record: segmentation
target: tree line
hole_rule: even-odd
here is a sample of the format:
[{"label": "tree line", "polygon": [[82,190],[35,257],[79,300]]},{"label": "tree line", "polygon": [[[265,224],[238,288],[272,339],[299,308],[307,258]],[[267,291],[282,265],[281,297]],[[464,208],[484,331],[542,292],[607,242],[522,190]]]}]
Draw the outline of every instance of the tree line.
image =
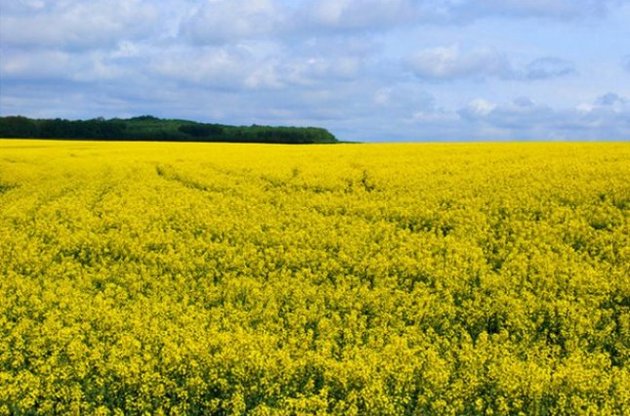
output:
[{"label": "tree line", "polygon": [[248,126],[234,126],[190,121],[186,120],[162,119],[147,115],[126,119],[108,119],[98,118],[86,120],[46,119],[33,119],[21,116],[0,117],[0,138],[30,138],[63,139],[120,140],[153,141],[182,141],[227,142],[282,143],[304,144],[309,143],[337,143],[335,136],[325,129],[313,127],[284,127],[254,125]]}]

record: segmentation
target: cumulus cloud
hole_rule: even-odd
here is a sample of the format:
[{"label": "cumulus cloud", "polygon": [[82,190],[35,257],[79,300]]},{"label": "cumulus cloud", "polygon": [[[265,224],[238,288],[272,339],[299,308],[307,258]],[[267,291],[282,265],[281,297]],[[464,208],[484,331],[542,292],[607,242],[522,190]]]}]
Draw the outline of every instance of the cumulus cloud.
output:
[{"label": "cumulus cloud", "polygon": [[390,30],[418,24],[430,25],[468,22],[487,17],[525,18],[540,17],[564,20],[568,18],[604,16],[611,5],[623,0],[421,0],[327,0],[286,2],[281,0],[206,0],[179,23],[179,31],[185,38],[195,43],[208,44],[231,42],[241,39],[288,36],[314,36],[333,33],[374,32]]},{"label": "cumulus cloud", "polygon": [[488,49],[477,49],[465,54],[460,51],[459,46],[454,46],[433,48],[420,51],[408,58],[407,62],[409,67],[415,75],[421,78],[437,80],[449,80],[457,78],[478,77],[507,77],[513,72],[506,56],[496,51]]},{"label": "cumulus cloud", "polygon": [[517,67],[511,63],[506,54],[487,48],[474,49],[469,52],[462,52],[457,44],[452,46],[433,48],[419,51],[407,59],[407,66],[417,77],[429,80],[443,81],[464,78],[472,78],[479,79],[494,78],[518,80],[537,80],[561,77],[574,73],[575,69],[571,62],[558,58],[551,57],[539,58],[522,67]]},{"label": "cumulus cloud", "polygon": [[312,2],[298,12],[303,19],[313,25],[328,28],[344,30],[373,30],[377,28],[391,27],[410,22],[420,16],[417,4],[410,0],[321,0],[316,2]]},{"label": "cumulus cloud", "polygon": [[602,106],[610,106],[623,105],[627,103],[627,99],[624,98],[615,93],[610,92],[601,96],[596,100],[596,104]]},{"label": "cumulus cloud", "polygon": [[572,108],[555,108],[542,104],[538,104],[526,97],[522,97],[508,103],[490,104],[480,99],[474,100],[457,112],[463,119],[478,129],[482,126],[492,127],[497,134],[495,138],[550,140],[605,140],[618,139],[630,137],[630,107],[627,100],[615,94],[609,93],[595,100],[587,106],[583,105]]},{"label": "cumulus cloud", "polygon": [[573,63],[559,58],[551,57],[546,57],[544,58],[540,58],[533,61],[526,66],[524,70],[524,78],[532,80],[536,80],[554,78],[572,74],[577,72]]},{"label": "cumulus cloud", "polygon": [[269,68],[269,63],[263,59],[254,55],[249,49],[241,47],[221,46],[199,48],[173,48],[157,53],[150,57],[149,71],[157,77],[204,89],[215,89],[236,92],[243,88],[262,86],[265,82],[269,87],[278,84],[277,78]]},{"label": "cumulus cloud", "polygon": [[[72,62],[71,56],[67,53],[59,51],[40,51],[33,53],[16,53],[8,55],[0,62],[0,72],[4,77],[12,79],[18,78],[23,79],[28,79],[53,78],[66,75],[72,72],[70,66]],[[41,64],[46,63],[46,65]]]},{"label": "cumulus cloud", "polygon": [[0,36],[4,46],[23,47],[51,47],[68,49],[77,48],[93,48],[114,45],[125,39],[134,39],[155,33],[160,14],[152,2],[137,0],[93,0],[88,2],[76,0],[58,1],[42,1],[17,2],[6,10],[3,2],[3,11],[0,15]]},{"label": "cumulus cloud", "polygon": [[301,16],[306,12],[312,22],[331,28],[352,29],[368,29],[392,27],[411,22],[428,24],[443,23],[461,23],[489,17],[520,18],[541,18],[559,20],[582,18],[600,18],[606,15],[611,8],[627,1],[625,0],[423,0],[321,0],[312,2],[298,2],[307,5],[301,9]]},{"label": "cumulus cloud", "polygon": [[289,3],[278,0],[212,0],[202,4],[196,11],[182,21],[180,25],[180,33],[186,38],[196,43],[206,44],[232,42],[236,40],[266,37],[294,36],[303,37],[359,32],[372,32],[390,29],[423,20],[425,13],[420,10],[417,3],[411,0],[335,0],[301,1]]},{"label": "cumulus cloud", "polygon": [[436,110],[435,98],[430,94],[418,86],[406,84],[400,84],[402,85],[385,86],[377,89],[372,95],[372,101],[378,110],[376,111],[382,114],[383,111],[397,111],[402,110],[406,111],[406,116],[411,116],[419,112],[427,113]]},{"label": "cumulus cloud", "polygon": [[523,108],[534,107],[536,104],[533,100],[528,97],[520,96],[522,97],[518,97],[513,100],[513,103],[515,106]]},{"label": "cumulus cloud", "polygon": [[285,68],[287,75],[287,79],[298,84],[309,85],[319,81],[326,80],[330,81],[339,80],[352,80],[357,76],[362,66],[362,62],[359,58],[351,56],[340,57],[333,60],[320,56],[318,57],[311,57],[298,60],[289,63]]},{"label": "cumulus cloud", "polygon": [[534,101],[526,97],[520,97],[512,102],[499,104],[495,103],[489,103],[485,100],[481,99],[476,99],[472,101],[465,107],[457,111],[464,119],[475,122],[485,122],[497,127],[505,128],[530,129],[542,124],[548,124],[551,120],[553,110],[545,105],[536,104]]},{"label": "cumulus cloud", "polygon": [[[626,51],[612,50],[613,38],[594,45],[586,41],[577,55],[566,48],[566,42],[549,37],[547,42],[539,42],[542,37],[562,31],[569,38],[583,36],[580,18],[604,18],[607,10],[624,1],[530,0],[195,0],[154,2],[147,0],[0,0],[0,113],[50,117],[106,117],[145,114],[231,123],[322,125],[344,139],[368,140],[399,139],[435,140],[533,138],[543,139],[553,136],[628,138],[628,78],[609,79],[592,73],[618,73],[620,62],[630,72],[630,55],[618,60]],[[586,91],[614,91],[582,103]],[[499,24],[474,23],[483,18],[492,18]],[[597,68],[588,60],[596,55]],[[620,24],[612,17],[606,23]],[[619,33],[618,26],[607,31]]]},{"label": "cumulus cloud", "polygon": [[459,110],[459,114],[464,118],[469,119],[475,119],[485,117],[492,113],[497,107],[497,105],[487,100],[481,98],[477,98],[469,102],[467,106]]},{"label": "cumulus cloud", "polygon": [[464,1],[445,2],[452,5],[449,10],[452,14],[460,19],[473,19],[490,16],[550,18],[563,20],[584,17],[600,17],[606,14],[611,6],[617,5],[625,0],[500,0],[462,0]]},{"label": "cumulus cloud", "polygon": [[114,59],[101,51],[94,51],[84,54],[78,54],[61,50],[35,49],[37,50],[13,50],[5,54],[0,63],[0,74],[5,80],[18,81],[31,81],[36,82],[62,80],[68,81],[85,82],[97,81],[101,82],[123,77],[129,74],[129,70]]},{"label": "cumulus cloud", "polygon": [[224,43],[230,41],[255,38],[286,30],[286,26],[289,22],[288,17],[288,10],[275,1],[271,0],[215,0],[204,3],[190,16],[182,21],[180,25],[180,32],[194,42],[203,44]]},{"label": "cumulus cloud", "polygon": [[362,73],[367,58],[361,54],[351,53],[318,53],[306,47],[302,53],[284,51],[273,44],[245,43],[236,46],[226,45],[217,45],[201,47],[177,47],[154,53],[149,59],[148,71],[158,76],[174,81],[209,89],[230,90],[236,92],[243,89],[256,90],[291,88],[310,88],[331,86],[336,84],[353,82]]},{"label": "cumulus cloud", "polygon": [[604,16],[612,6],[628,2],[624,0],[360,0],[301,0],[290,2],[283,0],[215,0],[174,2],[170,1],[154,2],[147,0],[23,0],[3,2],[0,17],[0,36],[5,46],[53,46],[59,48],[89,48],[115,44],[121,41],[145,38],[150,35],[169,34],[174,26],[185,39],[195,43],[212,44],[272,36],[280,37],[297,35],[307,37],[334,33],[373,32],[398,29],[406,25],[456,23],[494,16],[503,16],[507,18],[544,17],[564,20],[568,17]]}]

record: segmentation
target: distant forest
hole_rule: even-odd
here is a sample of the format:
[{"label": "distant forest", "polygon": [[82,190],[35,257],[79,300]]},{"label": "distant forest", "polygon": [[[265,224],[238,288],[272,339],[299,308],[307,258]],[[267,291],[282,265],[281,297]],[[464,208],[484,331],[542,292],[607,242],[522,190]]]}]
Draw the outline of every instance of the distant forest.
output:
[{"label": "distant forest", "polygon": [[32,119],[20,116],[0,117],[0,138],[28,138],[104,140],[210,142],[233,142],[305,144],[310,143],[334,143],[338,142],[334,135],[325,129],[312,127],[278,127],[254,125],[248,126],[235,126],[205,123],[174,119],[162,119],[147,115],[126,119],[107,119],[99,118],[87,120],[45,119]]}]

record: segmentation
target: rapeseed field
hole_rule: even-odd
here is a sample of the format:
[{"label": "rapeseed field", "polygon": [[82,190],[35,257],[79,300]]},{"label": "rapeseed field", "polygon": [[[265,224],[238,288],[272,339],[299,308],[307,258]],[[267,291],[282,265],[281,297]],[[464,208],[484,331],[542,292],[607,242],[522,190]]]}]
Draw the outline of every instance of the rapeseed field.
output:
[{"label": "rapeseed field", "polygon": [[630,144],[400,144],[298,146],[225,144],[111,143],[4,140],[0,142],[0,414],[327,415],[621,415],[630,413]]}]

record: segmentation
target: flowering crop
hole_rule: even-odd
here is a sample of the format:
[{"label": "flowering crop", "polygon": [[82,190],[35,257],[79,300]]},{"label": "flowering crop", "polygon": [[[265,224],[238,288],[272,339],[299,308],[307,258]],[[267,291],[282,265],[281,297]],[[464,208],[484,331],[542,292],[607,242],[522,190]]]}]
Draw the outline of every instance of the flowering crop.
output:
[{"label": "flowering crop", "polygon": [[308,147],[272,145],[67,142],[0,140],[0,414],[310,414],[439,415],[482,414],[628,414],[630,410],[630,180],[630,144],[321,145]]}]

